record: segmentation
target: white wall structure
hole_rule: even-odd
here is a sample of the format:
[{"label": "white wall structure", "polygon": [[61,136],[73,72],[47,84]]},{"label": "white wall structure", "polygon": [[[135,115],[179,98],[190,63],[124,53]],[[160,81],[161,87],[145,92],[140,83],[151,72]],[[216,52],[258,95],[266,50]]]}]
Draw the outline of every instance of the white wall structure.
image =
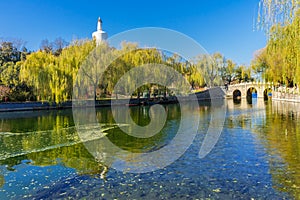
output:
[{"label": "white wall structure", "polygon": [[106,32],[102,30],[102,21],[100,17],[98,18],[97,27],[97,31],[96,31],[92,33],[92,37],[95,41],[96,39],[96,44],[98,45],[103,41],[105,41],[108,37],[107,33]]}]

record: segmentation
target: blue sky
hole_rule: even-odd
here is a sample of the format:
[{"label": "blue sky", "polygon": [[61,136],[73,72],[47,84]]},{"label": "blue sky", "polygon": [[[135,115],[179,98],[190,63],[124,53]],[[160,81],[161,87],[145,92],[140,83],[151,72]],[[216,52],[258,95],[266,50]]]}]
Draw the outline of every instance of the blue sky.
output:
[{"label": "blue sky", "polygon": [[18,0],[10,1],[0,0],[0,6],[1,10],[0,15],[0,39],[15,38],[21,39],[26,42],[26,47],[31,50],[37,50],[42,40],[47,39],[51,41],[56,38],[61,37],[67,41],[71,41],[72,39],[91,38],[92,31],[95,31],[98,15],[103,19],[103,29],[107,32],[109,36],[131,29],[145,27],[160,27],[172,29],[183,33],[191,37],[201,44],[209,53],[219,52],[238,63],[249,65],[255,51],[265,46],[266,42],[266,38],[263,32],[253,30],[253,22],[256,18],[258,4],[258,0],[209,0],[187,1],[156,0],[148,1],[111,1],[93,0],[89,1],[83,0]]}]

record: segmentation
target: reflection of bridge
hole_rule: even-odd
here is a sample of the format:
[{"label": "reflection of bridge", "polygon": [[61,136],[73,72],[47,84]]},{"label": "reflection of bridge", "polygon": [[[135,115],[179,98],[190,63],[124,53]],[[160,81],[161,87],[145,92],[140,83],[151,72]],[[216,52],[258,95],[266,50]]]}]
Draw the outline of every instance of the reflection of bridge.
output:
[{"label": "reflection of bridge", "polygon": [[256,94],[258,98],[265,98],[269,96],[272,91],[272,89],[273,85],[270,83],[257,83],[251,82],[253,83],[243,83],[231,85],[228,86],[226,92],[226,96],[229,98],[244,98],[251,95]]}]

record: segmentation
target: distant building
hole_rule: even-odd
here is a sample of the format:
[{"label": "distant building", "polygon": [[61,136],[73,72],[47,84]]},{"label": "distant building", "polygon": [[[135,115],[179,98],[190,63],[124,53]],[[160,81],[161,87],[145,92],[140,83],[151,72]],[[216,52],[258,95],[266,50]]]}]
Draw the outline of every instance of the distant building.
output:
[{"label": "distant building", "polygon": [[102,21],[100,17],[98,18],[97,27],[97,31],[96,31],[92,33],[92,37],[95,41],[96,39],[96,44],[98,45],[103,41],[105,41],[108,37],[107,33],[106,32],[102,30]]}]

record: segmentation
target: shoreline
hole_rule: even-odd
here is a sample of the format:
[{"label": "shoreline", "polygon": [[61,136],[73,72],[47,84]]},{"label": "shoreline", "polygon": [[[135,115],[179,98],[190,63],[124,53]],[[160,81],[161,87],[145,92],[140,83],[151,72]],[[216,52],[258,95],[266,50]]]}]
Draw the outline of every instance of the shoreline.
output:
[{"label": "shoreline", "polygon": [[[97,101],[91,100],[85,100],[84,105],[80,105],[77,107],[86,107],[90,106],[101,107],[110,107],[113,103],[113,105],[124,106],[138,106],[158,104],[171,104],[178,103],[176,96],[171,96],[165,98],[161,97],[151,98],[144,98],[136,99],[138,98],[126,99],[109,99],[95,100]],[[0,112],[28,111],[51,110],[56,110],[69,109],[73,107],[73,101],[68,101],[62,103],[58,105],[52,102],[8,102],[0,103]],[[220,87],[215,87],[204,91],[195,93],[198,101],[206,102],[211,100],[212,98],[217,99],[224,99],[225,95],[224,91]],[[184,97],[186,101],[190,100],[189,96]]]},{"label": "shoreline", "polygon": [[[95,100],[90,100],[84,101],[84,105],[78,106],[83,108],[88,107],[95,106],[96,108],[101,107],[109,107],[113,104],[119,106],[144,106],[158,104],[173,104],[178,103],[176,96],[172,96],[164,98],[163,97],[149,98],[144,98],[136,99],[138,98],[126,99],[104,99],[93,101]],[[0,103],[0,112],[6,112],[29,111],[54,110],[73,109],[73,101],[68,101],[62,103],[58,105],[52,102],[6,102]],[[207,90],[200,92],[194,93],[197,97],[198,102],[210,102],[212,98],[217,99],[232,99],[227,97],[221,88],[217,87],[215,88],[211,88]],[[279,92],[273,92],[271,100],[274,101],[300,103],[300,95],[296,94],[283,93]],[[185,101],[190,101],[189,96],[185,96]]]}]

